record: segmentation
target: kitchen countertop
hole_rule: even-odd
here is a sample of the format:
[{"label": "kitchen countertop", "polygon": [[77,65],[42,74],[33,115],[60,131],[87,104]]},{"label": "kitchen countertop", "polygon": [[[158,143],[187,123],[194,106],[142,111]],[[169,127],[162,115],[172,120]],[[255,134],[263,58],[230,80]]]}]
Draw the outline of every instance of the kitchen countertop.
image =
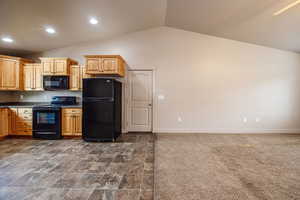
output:
[{"label": "kitchen countertop", "polygon": [[[18,107],[31,108],[35,106],[42,105],[46,105],[50,103],[46,102],[3,102],[1,103],[0,104],[0,108],[3,108]],[[75,105],[70,105],[60,106],[63,108],[81,108],[82,106],[81,104],[77,104]]]}]

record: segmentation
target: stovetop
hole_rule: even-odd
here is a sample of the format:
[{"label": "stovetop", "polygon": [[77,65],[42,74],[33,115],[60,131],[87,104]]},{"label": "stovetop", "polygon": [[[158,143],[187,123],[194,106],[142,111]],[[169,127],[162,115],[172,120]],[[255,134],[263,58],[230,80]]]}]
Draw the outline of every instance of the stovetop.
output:
[{"label": "stovetop", "polygon": [[38,108],[49,108],[72,107],[78,107],[79,104],[77,104],[75,96],[54,96],[49,104],[39,105]]},{"label": "stovetop", "polygon": [[82,106],[82,104],[67,105],[67,104],[60,105],[56,104],[41,104],[34,106],[35,108],[39,107],[46,108],[44,107],[49,108],[55,107],[56,109],[56,107],[67,108],[67,107],[74,108],[81,108]]}]

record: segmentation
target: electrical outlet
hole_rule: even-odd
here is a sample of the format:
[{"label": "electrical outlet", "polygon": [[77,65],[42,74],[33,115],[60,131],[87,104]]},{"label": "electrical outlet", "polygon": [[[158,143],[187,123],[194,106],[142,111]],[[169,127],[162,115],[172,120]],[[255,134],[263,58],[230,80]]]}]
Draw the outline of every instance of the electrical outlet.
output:
[{"label": "electrical outlet", "polygon": [[245,123],[249,122],[248,121],[248,120],[245,116],[243,119],[244,124]]},{"label": "electrical outlet", "polygon": [[255,120],[257,123],[261,121],[261,118],[257,117],[256,118]]},{"label": "electrical outlet", "polygon": [[182,122],[182,118],[180,117],[178,117],[178,122]]},{"label": "electrical outlet", "polygon": [[163,95],[158,95],[158,99],[160,100],[164,100],[165,98],[165,96]]}]

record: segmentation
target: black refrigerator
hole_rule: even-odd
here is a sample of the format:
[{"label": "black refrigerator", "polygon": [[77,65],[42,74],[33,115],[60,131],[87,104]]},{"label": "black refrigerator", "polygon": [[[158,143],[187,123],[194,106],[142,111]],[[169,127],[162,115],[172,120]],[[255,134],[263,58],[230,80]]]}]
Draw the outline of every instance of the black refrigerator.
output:
[{"label": "black refrigerator", "polygon": [[121,133],[122,115],[122,83],[114,79],[104,78],[90,78],[86,79],[83,79],[83,127],[83,140],[93,142],[110,141],[115,141]]}]

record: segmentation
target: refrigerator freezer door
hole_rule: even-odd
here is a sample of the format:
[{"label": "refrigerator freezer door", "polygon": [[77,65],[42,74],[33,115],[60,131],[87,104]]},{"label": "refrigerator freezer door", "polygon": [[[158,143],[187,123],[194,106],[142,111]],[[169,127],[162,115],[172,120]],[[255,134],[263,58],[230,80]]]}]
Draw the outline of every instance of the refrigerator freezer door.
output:
[{"label": "refrigerator freezer door", "polygon": [[112,79],[105,79],[96,78],[92,79],[84,79],[83,82],[83,98],[87,97],[100,98],[113,98],[114,96],[113,84],[114,84]]}]

